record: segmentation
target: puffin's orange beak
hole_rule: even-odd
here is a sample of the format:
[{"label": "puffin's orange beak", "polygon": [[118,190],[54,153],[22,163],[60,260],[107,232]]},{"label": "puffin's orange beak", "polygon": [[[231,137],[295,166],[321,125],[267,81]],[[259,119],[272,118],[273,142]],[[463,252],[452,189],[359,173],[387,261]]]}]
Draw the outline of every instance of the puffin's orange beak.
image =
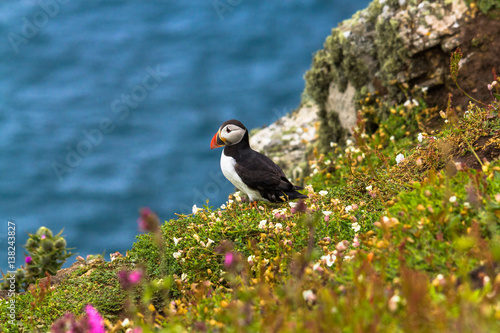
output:
[{"label": "puffin's orange beak", "polygon": [[217,132],[213,137],[211,141],[211,149],[212,149],[224,146],[225,143],[224,142],[219,136],[219,132]]}]

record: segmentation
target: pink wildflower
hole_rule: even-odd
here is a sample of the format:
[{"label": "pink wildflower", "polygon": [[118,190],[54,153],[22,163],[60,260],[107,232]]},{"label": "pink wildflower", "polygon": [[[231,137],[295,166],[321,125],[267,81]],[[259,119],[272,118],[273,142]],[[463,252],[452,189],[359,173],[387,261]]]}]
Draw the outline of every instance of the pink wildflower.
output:
[{"label": "pink wildflower", "polygon": [[227,267],[231,266],[232,262],[233,264],[234,258],[234,254],[231,252],[227,252],[225,256],[224,266],[225,265]]},{"label": "pink wildflower", "polygon": [[89,331],[87,332],[94,333],[105,333],[104,326],[103,328],[104,323],[103,319],[99,313],[93,306],[89,305],[85,306],[85,311],[88,317],[88,321]]},{"label": "pink wildflower", "polygon": [[358,236],[356,235],[353,240],[353,247],[359,247],[359,245],[360,245]]},{"label": "pink wildflower", "polygon": [[336,245],[337,252],[338,251],[340,252],[346,250],[349,245],[349,242],[345,240],[340,242]]},{"label": "pink wildflower", "polygon": [[33,260],[31,256],[27,256],[25,259],[25,263],[29,265]]},{"label": "pink wildflower", "polygon": [[142,272],[140,271],[131,271],[129,275],[129,279],[132,284],[136,284],[141,280],[142,276]]},{"label": "pink wildflower", "polygon": [[154,232],[158,231],[159,225],[160,224],[159,220],[157,216],[150,208],[146,207],[140,210],[140,216],[137,221],[140,230],[143,231],[147,231]]},{"label": "pink wildflower", "polygon": [[305,212],[307,209],[307,207],[304,201],[303,200],[299,200],[295,206],[291,208],[291,213],[293,214]]},{"label": "pink wildflower", "polygon": [[117,273],[121,285],[123,289],[128,289],[133,286],[138,284],[140,281],[142,277],[142,272],[138,270],[136,271],[131,271],[123,270]]}]

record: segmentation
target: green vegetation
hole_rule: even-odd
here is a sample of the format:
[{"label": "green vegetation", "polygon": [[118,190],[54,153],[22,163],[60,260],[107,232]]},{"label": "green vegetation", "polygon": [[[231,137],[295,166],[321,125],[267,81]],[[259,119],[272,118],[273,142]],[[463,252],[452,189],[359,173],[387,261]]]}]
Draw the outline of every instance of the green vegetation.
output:
[{"label": "green vegetation", "polygon": [[[354,141],[347,140],[345,148],[333,142],[325,155],[315,151],[309,163],[311,173],[305,178],[307,199],[296,203],[264,204],[253,210],[237,192],[221,207],[193,208],[193,214],[161,223],[150,209],[142,209],[138,225],[148,233],[141,234],[127,255],[108,262],[98,259],[83,263],[55,288],[50,288],[50,278],[41,281],[27,292],[15,296],[17,326],[9,323],[9,301],[0,301],[0,320],[4,332],[64,332],[79,325],[91,332],[104,332],[93,324],[103,322],[108,332],[176,332],[193,331],[256,332],[261,331],[284,332],[369,332],[500,331],[500,161],[488,159],[496,151],[500,151],[499,81],[487,85],[492,101],[486,105],[470,104],[465,114],[459,116],[450,103],[441,113],[443,130],[425,134],[424,125],[429,109],[421,99],[388,109],[388,117],[379,118],[380,100],[371,94],[359,102],[360,111]],[[459,58],[455,53],[450,63],[456,80]],[[368,123],[377,123],[377,130],[369,129]]]},{"label": "green vegetation", "polygon": [[498,0],[466,0],[467,4],[471,7],[476,6],[482,13],[490,15],[493,17],[493,15],[498,15],[500,10],[500,1]]},{"label": "green vegetation", "polygon": [[[146,210],[141,213],[142,227],[151,232],[140,235],[127,257],[108,263],[98,260],[82,266],[53,290],[40,286],[16,297],[20,327],[3,326],[9,332],[45,331],[67,311],[81,315],[86,304],[92,304],[102,315],[109,331],[122,331],[128,327],[141,327],[143,331],[299,331],[447,331],[456,330],[497,331],[500,327],[500,277],[496,263],[500,258],[500,162],[482,161],[479,171],[451,161],[468,155],[475,160],[470,148],[480,157],[482,148],[472,145],[486,135],[491,145],[500,143],[499,100],[485,107],[471,104],[465,116],[458,117],[450,107],[445,114],[445,127],[439,134],[418,133],[426,107],[422,101],[394,108],[373,134],[365,132],[365,122],[377,104],[368,97],[361,105],[363,112],[356,134],[356,142],[347,142],[345,149],[333,144],[328,155],[318,154],[310,163],[311,175],[306,179],[309,198],[297,204],[261,204],[258,209],[251,209],[238,194],[233,194],[223,208],[206,207],[196,210],[196,214],[168,221],[159,226],[155,214]],[[125,270],[144,272],[145,280],[124,283],[118,276]],[[477,275],[469,273],[479,267]],[[1,303],[2,314],[7,304]]]},{"label": "green vegetation", "polygon": [[[45,277],[46,272],[51,275],[55,275],[67,259],[73,255],[66,247],[66,241],[61,235],[63,230],[54,236],[51,230],[43,226],[39,228],[35,234],[29,234],[29,237],[24,247],[28,252],[28,256],[26,256],[25,261],[26,266],[17,270],[15,274],[15,291],[18,292],[23,289],[26,289],[29,285],[35,283],[37,278]],[[9,276],[4,276],[3,282],[0,285],[0,290],[7,290],[11,289],[10,284],[8,281]]]}]

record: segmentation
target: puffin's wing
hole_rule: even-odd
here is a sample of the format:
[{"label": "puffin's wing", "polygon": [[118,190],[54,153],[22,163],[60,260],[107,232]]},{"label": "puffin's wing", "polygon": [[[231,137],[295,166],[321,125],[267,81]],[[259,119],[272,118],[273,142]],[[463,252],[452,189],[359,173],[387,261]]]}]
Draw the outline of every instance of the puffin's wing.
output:
[{"label": "puffin's wing", "polygon": [[295,187],[289,182],[284,173],[275,163],[266,156],[257,152],[253,151],[244,160],[236,162],[235,170],[245,184],[251,188],[255,189],[264,190],[272,189],[275,190],[291,190]]}]

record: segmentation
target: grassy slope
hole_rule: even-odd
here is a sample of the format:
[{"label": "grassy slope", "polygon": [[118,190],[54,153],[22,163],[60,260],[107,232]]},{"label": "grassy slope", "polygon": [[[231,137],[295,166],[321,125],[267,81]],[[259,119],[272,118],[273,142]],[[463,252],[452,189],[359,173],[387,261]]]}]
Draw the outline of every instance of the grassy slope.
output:
[{"label": "grassy slope", "polygon": [[[493,162],[481,171],[466,169],[456,173],[444,167],[453,155],[468,153],[464,142],[474,142],[481,136],[490,135],[497,141],[500,127],[497,104],[489,111],[472,106],[466,118],[451,118],[446,130],[417,142],[419,115],[426,113],[423,106],[393,108],[392,114],[373,135],[365,133],[361,122],[356,144],[344,148],[333,147],[328,155],[317,155],[311,166],[306,213],[292,213],[289,204],[262,204],[258,210],[251,210],[235,196],[224,210],[208,208],[194,216],[187,216],[165,222],[161,227],[164,244],[160,251],[151,234],[141,234],[126,258],[112,263],[97,262],[79,270],[42,300],[34,301],[34,296],[29,293],[16,297],[20,327],[3,326],[6,332],[46,330],[52,322],[67,311],[79,314],[85,304],[92,303],[119,332],[119,318],[127,317],[137,324],[145,321],[144,330],[162,327],[164,331],[202,330],[245,331],[335,331],[364,332],[373,330],[388,331],[466,331],[491,332],[500,330],[500,277],[491,272],[489,281],[483,289],[473,290],[467,272],[483,263],[489,268],[500,256],[500,162]],[[134,291],[121,291],[115,274],[123,267],[144,269],[149,279]],[[367,100],[362,108],[367,115],[376,105]],[[7,304],[1,303],[0,322],[5,322]],[[226,252],[234,253],[231,265],[224,265]],[[134,299],[137,306],[125,307],[125,299]],[[406,159],[397,165],[394,158],[401,153]]]}]

